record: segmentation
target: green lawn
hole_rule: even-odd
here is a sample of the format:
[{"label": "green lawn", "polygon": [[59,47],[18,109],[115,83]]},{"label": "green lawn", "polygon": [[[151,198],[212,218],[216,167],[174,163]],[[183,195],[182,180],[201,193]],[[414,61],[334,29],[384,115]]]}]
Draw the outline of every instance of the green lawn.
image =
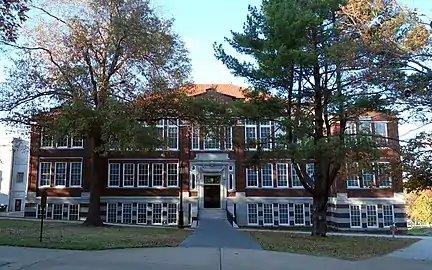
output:
[{"label": "green lawn", "polygon": [[423,236],[432,236],[432,227],[415,227],[413,228],[409,228],[408,230],[408,234],[412,235]]},{"label": "green lawn", "polygon": [[175,228],[148,228],[128,227],[108,226],[96,228],[92,228],[86,227],[80,224],[60,222],[45,222],[44,226],[43,243],[39,242],[40,223],[33,221],[0,219],[0,245],[53,248],[79,250],[95,250],[121,248],[154,247],[176,246],[180,243],[190,234],[190,230],[182,230]]},{"label": "green lawn", "polygon": [[406,247],[418,241],[420,239],[411,239],[371,237],[330,236],[324,238],[318,237],[312,237],[308,235],[280,232],[259,232],[247,231],[246,233],[257,240],[265,250],[290,252],[304,254],[322,256],[326,256],[350,260],[356,260],[385,255],[395,250]]}]

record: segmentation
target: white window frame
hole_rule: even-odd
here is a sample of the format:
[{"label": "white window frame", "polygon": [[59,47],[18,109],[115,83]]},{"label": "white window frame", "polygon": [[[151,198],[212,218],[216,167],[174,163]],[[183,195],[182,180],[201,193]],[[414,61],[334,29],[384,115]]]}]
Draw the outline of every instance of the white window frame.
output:
[{"label": "white window frame", "polygon": [[[137,179],[136,177],[137,182],[137,186],[138,188],[143,187],[149,187],[150,181],[150,165],[147,163],[138,163],[137,166]],[[147,184],[141,185],[142,181],[147,182]],[[141,170],[142,168],[145,173],[146,170],[147,174],[143,173],[141,173]]]},{"label": "white window frame", "polygon": [[[248,225],[257,225],[259,224],[258,209],[258,204],[247,204],[247,221]],[[251,214],[256,216],[256,223],[254,223],[250,222],[250,218],[249,218]],[[255,213],[251,213],[250,210],[249,205],[255,205],[256,212]]]},{"label": "white window frame", "polygon": [[[259,176],[258,172],[259,173],[257,169],[255,168],[245,168],[246,176],[246,187],[249,188],[258,188],[259,186]],[[249,171],[255,171],[256,179],[256,185],[249,185]]]},{"label": "white window frame", "polygon": [[[106,210],[106,219],[105,219],[107,223],[117,223],[117,217],[118,207],[117,203],[107,203]],[[110,205],[113,206],[114,206],[115,218],[114,222],[110,221],[109,222]]]},{"label": "white window frame", "polygon": [[[40,148],[45,149],[54,148],[54,137],[52,136],[48,136],[51,137],[51,144],[46,146],[43,146],[44,141],[44,137],[45,137],[43,129],[42,128],[40,135]],[[46,137],[48,137],[47,135]]]},{"label": "white window frame", "polygon": [[228,176],[228,190],[230,191],[234,191],[236,190],[235,186],[236,187],[235,177],[234,173],[229,173]]},{"label": "white window frame", "polygon": [[254,147],[249,147],[248,139],[247,134],[248,134],[247,129],[250,128],[254,128],[254,140],[256,144],[259,142],[258,141],[258,127],[257,123],[251,124],[247,122],[250,120],[245,119],[244,122],[244,136],[245,140],[244,141],[245,145],[245,149],[249,150],[250,151],[257,150],[257,145]]},{"label": "white window frame", "polygon": [[[71,144],[71,148],[76,149],[80,149],[84,148],[84,141],[82,137],[80,136],[71,136],[70,141],[71,139],[70,146]],[[82,139],[76,140],[80,142],[80,144],[78,145],[74,145],[75,139],[77,137]]]},{"label": "white window frame", "polygon": [[[178,222],[178,205],[175,203],[168,203],[167,206],[167,224],[170,225],[176,225]],[[172,205],[176,206],[174,207],[175,211],[174,212],[175,216],[175,220],[174,222],[170,222],[170,206],[174,206]],[[171,211],[171,215],[173,214]],[[172,211],[172,208],[171,209]]]},{"label": "white window frame", "polygon": [[[293,218],[294,222],[294,226],[305,226],[306,219],[305,214],[305,205],[302,203],[294,203],[293,206],[293,210],[294,214]],[[302,207],[303,221],[302,223],[298,223],[296,220],[296,206],[300,206]]]},{"label": "white window frame", "polygon": [[[167,163],[166,175],[166,179],[167,187],[170,188],[175,188],[179,187],[179,164],[177,163]],[[176,184],[172,185],[170,185],[170,179],[169,181],[170,176],[175,176],[175,178]],[[170,166],[175,166],[175,174],[171,174],[170,171]]]},{"label": "white window frame", "polygon": [[[171,119],[168,119],[167,118],[165,127],[166,131],[166,135],[168,150],[173,151],[179,150],[179,128],[178,124],[179,122],[176,118],[175,120]],[[175,142],[176,140],[176,147],[171,147],[169,143],[170,137],[170,129],[175,129],[176,135]]]},{"label": "white window frame", "polygon": [[[289,188],[289,167],[290,167],[288,163],[277,163],[276,166],[276,187],[279,188]],[[282,174],[282,179],[280,179],[281,175],[278,173],[280,172],[279,167],[280,167],[284,168],[285,172],[285,175]],[[282,180],[284,181],[286,185],[278,185],[283,181],[279,181]]]},{"label": "white window frame", "polygon": [[[372,121],[374,136],[383,136],[379,138],[377,137],[374,139],[378,141],[378,143],[387,143],[388,141],[388,122],[386,121]],[[376,132],[377,128],[376,129],[377,124],[382,125],[380,124],[384,125],[384,134],[379,134]],[[384,141],[379,141],[382,140]]]},{"label": "white window frame", "polygon": [[[396,221],[395,216],[395,209],[394,205],[387,204],[383,204],[385,205],[382,205],[383,225],[384,228],[388,228],[393,225]],[[392,214],[391,212],[392,221],[393,221],[391,225],[385,225],[385,216],[391,216],[389,215],[385,215],[385,213],[384,208],[387,207],[391,207]]]},{"label": "white window frame", "polygon": [[[133,220],[133,203],[122,203],[122,207],[121,210],[122,208],[121,223],[123,224],[132,224]],[[130,222],[126,223],[125,223],[124,218],[125,210],[124,212],[125,208],[125,205],[130,205]]]},{"label": "white window frame", "polygon": [[189,181],[189,186],[190,190],[197,190],[197,174],[195,172],[191,171],[190,170]]},{"label": "white window frame", "polygon": [[[55,162],[54,167],[54,187],[57,188],[63,188],[67,186],[67,177],[68,163],[66,162]],[[58,179],[57,174],[58,174],[57,169],[58,171],[58,165],[64,165],[64,184],[58,185],[60,184],[57,184]]]},{"label": "white window frame", "polygon": [[[64,209],[64,205],[61,203],[55,203],[53,204],[52,205],[52,210],[51,208],[52,214],[52,219],[55,220],[63,220],[64,218],[63,219]],[[61,207],[60,214],[61,212],[60,217],[59,219],[55,218],[56,216],[58,217],[59,215],[56,215],[55,210],[56,207],[54,206],[59,206]]]},{"label": "white window frame", "polygon": [[[203,144],[203,149],[206,150],[216,151],[221,150],[221,144],[220,131],[219,129],[219,134],[216,134],[217,138],[218,139],[211,138],[211,135],[213,135],[214,134],[209,134],[210,136],[209,135],[208,137],[208,132],[205,128],[204,130],[205,134],[204,133]],[[213,140],[211,141],[215,140],[217,143],[215,147],[207,147],[206,144],[208,139]]]},{"label": "white window frame", "polygon": [[[289,203],[285,203],[277,205],[279,206],[279,216],[278,214],[279,224],[281,226],[290,226],[290,210]],[[287,222],[286,223],[282,223],[281,220],[281,205],[282,205],[286,206],[286,210],[287,210],[286,214],[287,218]]]},{"label": "white window frame", "polygon": [[[68,220],[73,221],[79,221],[80,219],[80,204],[69,204],[68,207]],[[77,206],[77,219],[75,220],[76,219],[71,220],[71,206]]]},{"label": "white window frame", "polygon": [[[263,226],[273,226],[274,224],[274,211],[273,204],[271,203],[267,203],[269,204],[263,204]],[[266,212],[266,207],[270,206],[271,222],[266,222],[265,218]],[[268,212],[267,214],[269,214]]]},{"label": "white window frame", "polygon": [[[378,209],[377,205],[366,205],[366,220],[367,228],[377,228],[379,227],[378,216]],[[369,225],[369,217],[372,216],[371,214],[370,216],[369,209],[374,208],[375,214],[376,215],[373,215],[375,218],[375,225]]]},{"label": "white window frame", "polygon": [[[147,212],[147,203],[138,203],[137,206],[137,211],[136,222],[137,224],[146,225],[148,221]],[[144,216],[145,220],[145,222],[139,222],[139,216],[140,214]],[[142,210],[145,212],[140,212],[140,210]],[[144,207],[140,208],[140,205]]]},{"label": "white window frame", "polygon": [[[380,178],[379,175],[375,175],[375,185],[378,185],[378,188],[391,188],[393,185],[393,181],[391,173],[390,172],[388,176],[389,178],[390,184],[388,185],[382,185],[381,182],[381,178],[378,184],[376,180],[376,177],[378,177]],[[375,166],[377,167],[376,174],[380,173],[379,172],[380,166],[384,164],[389,167],[391,168],[391,163],[389,162],[379,161],[381,162],[375,162],[374,165]]]},{"label": "white window frame", "polygon": [[[39,175],[38,187],[41,188],[46,187],[50,187],[52,182],[53,174],[53,167],[52,162],[39,162]],[[49,183],[46,185],[41,185],[42,175],[42,164],[49,164]]]},{"label": "white window frame", "polygon": [[[121,163],[109,163],[108,166],[108,186],[109,188],[114,187],[120,187],[121,179]],[[118,167],[118,184],[116,185],[112,185],[111,182],[111,165]]]},{"label": "white window frame", "polygon": [[56,148],[61,149],[65,149],[69,148],[69,144],[70,136],[68,135],[66,135],[59,138],[60,139],[66,141],[66,144],[68,145],[63,145],[59,146],[59,144],[58,139],[55,144],[56,146]]},{"label": "white window frame", "polygon": [[[162,203],[153,203],[152,206],[152,210],[151,223],[154,225],[162,225],[163,221],[163,217],[162,215],[163,211],[163,207]],[[160,222],[156,222],[156,223],[154,222],[155,210],[155,205],[159,205],[160,207]]]},{"label": "white window frame", "polygon": [[[273,164],[269,163],[264,167],[262,168],[261,169],[261,184],[263,188],[273,188],[274,186],[274,181],[273,168]],[[270,166],[271,185],[264,185],[264,173],[263,173],[265,167],[266,167],[269,166]]]},{"label": "white window frame", "polygon": [[[164,163],[152,163],[152,173],[151,171],[152,178],[152,187],[155,188],[163,188],[164,186],[164,176],[165,168]],[[155,171],[155,167],[160,165],[162,169],[162,170],[161,174],[156,175],[162,177],[161,180],[162,181],[161,185],[155,185],[155,175],[156,177]]]},{"label": "white window frame", "polygon": [[[290,177],[292,188],[298,189],[302,189],[304,188],[302,184],[301,183],[300,179],[295,170],[294,165],[293,163],[290,163],[290,169],[291,167],[290,173]],[[297,177],[298,179],[298,181],[300,185],[295,185],[294,182],[294,178]]]},{"label": "white window frame", "polygon": [[[69,167],[69,186],[72,187],[82,187],[82,165],[83,165],[82,161],[78,162],[70,162]],[[73,168],[72,164],[79,164],[80,172],[79,184],[77,185],[72,185],[72,168]]]},{"label": "white window frame", "polygon": [[191,127],[191,139],[190,137],[191,143],[191,150],[200,150],[200,128],[198,127]]},{"label": "white window frame", "polygon": [[[350,224],[350,228],[362,228],[363,221],[362,218],[362,209],[361,205],[357,204],[352,204],[350,205],[349,206],[349,214]],[[360,220],[360,225],[353,225],[353,214],[352,207],[358,207],[359,214]]]},{"label": "white window frame", "polygon": [[[159,137],[159,130],[162,130],[162,138],[159,138],[163,141],[164,141],[166,137],[165,122],[166,121],[165,119],[161,119],[156,122],[155,126],[157,130],[157,134]],[[159,151],[160,151],[164,149],[164,147],[159,147],[155,149]]]},{"label": "white window frame", "polygon": [[[346,169],[347,173],[346,178],[347,176],[346,182],[347,188],[350,189],[360,188],[360,178],[358,174],[353,175],[349,175],[350,173],[351,168],[350,167],[347,163],[346,165]],[[356,181],[357,184],[355,185],[350,185],[350,181]],[[358,163],[356,162],[355,161],[352,165],[357,168],[358,168]]]},{"label": "white window frame", "polygon": [[263,147],[262,150],[267,151],[271,150],[273,147],[272,138],[272,121],[266,121],[264,122],[260,122],[259,125],[259,141],[262,146],[264,138],[262,137],[263,129],[268,129],[269,131],[269,138],[265,138],[269,140],[268,142],[269,146],[270,147]]},{"label": "white window frame", "polygon": [[[122,178],[122,187],[124,187],[133,188],[135,185],[135,164],[133,163],[123,163]],[[132,185],[128,184],[128,185],[125,184],[126,176],[132,176]],[[132,165],[132,174],[125,174],[126,168],[126,166],[130,166],[128,165]]]},{"label": "white window frame", "polygon": [[361,179],[363,187],[363,188],[367,188],[366,189],[370,187],[370,183],[369,185],[365,185],[365,175],[372,175],[372,179],[371,182],[375,187],[376,185],[376,174],[374,170],[374,168],[372,168],[371,171],[363,169],[361,171]]},{"label": "white window frame", "polygon": [[224,127],[224,149],[227,150],[233,150],[233,130],[232,126],[226,126],[228,127]]}]

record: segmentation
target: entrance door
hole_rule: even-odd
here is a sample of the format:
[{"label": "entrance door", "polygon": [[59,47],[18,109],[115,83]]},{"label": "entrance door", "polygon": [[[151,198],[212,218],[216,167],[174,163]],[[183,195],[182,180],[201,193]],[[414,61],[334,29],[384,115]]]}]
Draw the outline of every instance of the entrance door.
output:
[{"label": "entrance door", "polygon": [[213,176],[211,175],[205,175],[204,178],[204,208],[221,208],[220,183],[220,175]]},{"label": "entrance door", "polygon": [[15,199],[14,211],[19,211],[17,212],[21,211],[22,201],[21,199]]}]

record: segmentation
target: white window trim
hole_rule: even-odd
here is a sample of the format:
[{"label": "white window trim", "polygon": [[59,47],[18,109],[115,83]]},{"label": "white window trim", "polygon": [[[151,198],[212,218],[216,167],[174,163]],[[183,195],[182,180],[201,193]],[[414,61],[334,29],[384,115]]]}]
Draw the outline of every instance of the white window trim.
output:
[{"label": "white window trim", "polygon": [[248,168],[244,169],[246,170],[246,188],[258,188],[259,186],[259,177],[258,170],[255,170],[256,178],[256,186],[253,186],[249,185],[249,177],[248,170],[252,170],[252,168]]},{"label": "white window trim", "polygon": [[[189,176],[189,186],[190,190],[197,190],[197,182],[198,174],[192,171],[190,171]],[[195,177],[194,186],[195,187],[191,188],[191,184],[193,180],[192,178]]]},{"label": "white window trim", "polygon": [[[167,225],[174,225],[178,224],[178,204],[174,203],[168,203],[167,206]],[[175,205],[176,207],[175,206],[176,212],[175,210],[176,216],[176,221],[174,222],[169,222],[169,205]]]},{"label": "white window trim", "polygon": [[[349,178],[348,174],[347,176],[346,183],[347,189],[357,189],[361,188],[360,185],[360,179],[359,175],[354,176],[356,177],[356,179],[357,185],[354,186],[349,184],[348,176]],[[358,167],[358,163],[356,162],[354,162],[354,166],[357,168]],[[346,164],[346,169],[348,173],[349,167],[348,169],[348,164]]]},{"label": "white window trim", "polygon": [[256,123],[252,125],[253,124],[247,124],[247,120],[244,120],[244,137],[245,149],[247,149],[249,151],[256,151],[257,149],[257,144],[255,147],[251,148],[248,146],[247,135],[247,127],[253,127],[254,129],[255,139],[255,143],[258,143],[259,140],[258,135],[258,126]]},{"label": "white window trim", "polygon": [[[191,127],[191,133],[190,140],[191,146],[191,150],[200,150],[200,128],[198,127]],[[194,147],[194,142],[193,144],[194,138],[197,138],[198,142],[198,147]],[[197,137],[193,137],[196,135],[197,133]]]},{"label": "white window trim", "polygon": [[[149,224],[148,223],[148,218],[147,214],[148,210],[147,207],[147,203],[138,203],[137,206],[136,224],[145,225]],[[139,214],[139,210],[138,212],[139,206],[140,204],[144,205],[144,214],[146,218],[146,222],[144,223],[139,222],[138,216]]]},{"label": "white window trim", "polygon": [[[288,163],[277,163],[276,166],[276,188],[283,189],[288,189],[290,188],[289,184],[290,180],[290,174],[289,169],[290,167]],[[286,168],[286,174],[285,178],[286,186],[280,186],[278,180],[279,176],[278,169],[279,164],[280,165]]]},{"label": "white window trim", "polygon": [[83,149],[84,147],[84,141],[83,139],[79,140],[81,141],[81,145],[79,146],[74,146],[73,144],[74,140],[74,136],[70,136],[70,145],[72,149]]},{"label": "white window trim", "polygon": [[261,128],[269,128],[270,130],[269,137],[271,138],[267,138],[270,140],[269,144],[269,148],[264,148],[263,146],[262,150],[267,151],[271,151],[269,150],[273,149],[272,135],[272,121],[267,121],[270,123],[264,125],[260,123],[259,124],[257,129],[259,129],[259,142],[262,143]]},{"label": "white window trim", "polygon": [[[107,184],[108,188],[116,188],[120,187],[121,177],[121,163],[108,163],[108,182]],[[110,180],[111,173],[110,171],[111,165],[115,165],[118,166],[119,170],[119,178],[118,185],[111,185]]]},{"label": "white window trim", "polygon": [[296,177],[299,177],[296,173],[294,166],[294,164],[290,163],[290,169],[291,167],[290,174],[290,178],[291,184],[293,189],[304,189],[303,184],[302,186],[301,181],[299,187],[298,185],[294,185],[294,174],[298,176]]},{"label": "white window trim", "polygon": [[107,203],[106,210],[106,217],[105,219],[106,223],[110,224],[114,224],[112,223],[114,222],[110,222],[108,221],[109,211],[109,205],[113,205],[115,206],[116,218],[115,222],[114,223],[117,223],[117,219],[118,205],[117,203]]},{"label": "white window trim", "polygon": [[[166,179],[167,187],[170,188],[178,188],[179,186],[179,163],[167,163],[166,175]],[[177,172],[176,175],[176,183],[178,184],[174,185],[169,185],[168,181],[169,171],[169,166],[172,165],[176,165]]]},{"label": "white window trim", "polygon": [[384,138],[383,138],[387,143],[388,141],[388,121],[371,121],[371,124],[374,125],[374,131],[373,129],[374,133],[373,135],[375,136],[379,135],[376,133],[376,129],[375,125],[376,123],[379,124],[384,124],[385,130]]},{"label": "white window trim", "polygon": [[[349,214],[350,224],[350,228],[362,228],[363,221],[362,214],[362,209],[361,205],[357,204],[352,204],[350,205],[349,206]],[[357,226],[352,225],[353,221],[352,223],[352,213],[351,206],[357,206],[359,207],[360,219],[360,224],[361,225]]]},{"label": "white window trim", "polygon": [[67,210],[68,215],[67,220],[70,220],[70,211],[71,205],[76,205],[78,210],[78,219],[75,221],[80,221],[80,204],[68,204],[68,212]]},{"label": "white window trim", "polygon": [[[152,163],[152,169],[151,173],[152,177],[152,187],[155,188],[164,188],[164,184],[165,180],[164,182],[165,174],[164,176],[165,170],[165,168],[164,163]],[[154,169],[156,165],[162,165],[162,185],[154,185],[155,177]]]},{"label": "white window trim", "polygon": [[[228,190],[230,191],[234,191],[236,190],[235,186],[236,188],[236,181],[235,174],[231,172],[228,175],[228,183],[230,183],[231,182],[230,186],[229,184],[228,187],[229,185]],[[232,177],[232,183],[231,180],[230,178]]]},{"label": "white window trim", "polygon": [[[133,203],[122,203],[122,206],[121,210],[122,208],[121,223],[124,224],[132,224],[133,218]],[[124,223],[124,206],[128,204],[131,205],[131,223]]]},{"label": "white window trim", "polygon": [[266,185],[265,187],[263,183],[263,174],[264,176],[262,168],[261,169],[261,174],[260,172],[261,178],[261,184],[262,188],[267,188],[265,189],[274,188],[274,180],[273,169],[274,171],[273,165],[272,163],[268,163],[266,166],[270,165],[271,173],[271,181],[272,185],[270,186]]},{"label": "white window trim", "polygon": [[[162,119],[159,121],[162,121],[162,124],[159,124],[157,121],[155,126],[156,128],[157,129],[163,128],[162,129],[162,138],[159,138],[163,141],[165,140],[166,136],[166,130],[165,126],[166,122],[166,119]],[[164,147],[160,147],[156,148],[157,151],[161,151],[164,150]]]},{"label": "white window trim", "polygon": [[69,148],[69,144],[70,136],[68,135],[66,135],[63,137],[62,138],[66,137],[66,140],[68,145],[66,146],[58,146],[58,142],[55,143],[56,148],[55,146],[55,148],[60,149],[65,149]]},{"label": "white window trim", "polygon": [[43,141],[44,137],[43,133],[41,133],[40,146],[41,149],[50,149],[55,148],[54,145],[55,145],[54,142],[53,136],[51,136],[51,146],[43,146]]},{"label": "white window trim", "polygon": [[[122,187],[131,188],[133,188],[135,185],[135,181],[136,171],[135,173],[136,168],[134,163],[123,163],[122,177]],[[131,185],[125,185],[125,171],[126,165],[132,165],[132,169],[133,175],[132,173],[133,181],[134,183]]]},{"label": "white window trim", "polygon": [[[387,175],[389,176],[390,185],[388,185],[382,186],[381,184],[381,180],[378,187],[376,188],[381,188],[383,189],[388,188],[392,188],[393,186],[393,181],[392,176],[391,174]],[[391,166],[391,163],[390,162],[381,161],[373,163],[379,166],[381,164],[386,164],[386,166]],[[376,178],[376,175],[374,175],[374,178]],[[377,184],[375,180],[375,185]]]},{"label": "white window trim", "polygon": [[246,204],[247,212],[247,221],[248,225],[258,225],[259,223],[258,208],[258,204],[254,203],[256,204],[250,204],[251,205],[255,205],[256,207],[256,215],[257,219],[256,217],[257,222],[255,223],[251,223],[249,220],[249,214],[250,214],[249,210],[249,206],[248,206],[249,204]]},{"label": "white window trim", "polygon": [[[274,216],[274,208],[273,203],[266,203],[264,204],[263,205],[263,226],[273,226],[274,224],[275,217]],[[264,209],[264,205],[270,205],[271,207],[272,222],[270,223],[265,223],[265,219],[264,216],[265,212]]]},{"label": "white window trim", "polygon": [[[152,210],[151,223],[154,225],[162,225],[163,223],[163,214],[162,216],[163,210],[163,204],[161,203],[153,203],[152,206]],[[153,222],[154,212],[155,212],[154,209],[155,204],[160,205],[161,213],[161,217],[160,221],[161,219],[160,223],[155,223]]]},{"label": "white window trim", "polygon": [[[136,167],[137,171],[136,176],[137,187],[139,188],[144,187],[149,187],[150,181],[150,164],[146,163],[138,163]],[[140,185],[139,179],[142,175],[139,173],[142,166],[147,167],[147,174],[146,179],[147,177],[147,185]]]},{"label": "white window trim", "polygon": [[[164,134],[166,128],[166,137],[168,140],[169,136],[169,128],[171,128],[175,127],[176,129],[176,147],[174,148],[172,148],[168,146],[168,150],[172,151],[176,151],[179,150],[179,140],[180,136],[179,121],[178,119],[174,120],[170,119],[169,119],[165,120],[165,122],[166,124],[164,128]],[[175,124],[171,124],[171,121],[175,121]]]},{"label": "white window trim", "polygon": [[280,215],[281,211],[280,210],[280,206],[281,204],[278,204],[279,213],[278,216],[279,226],[290,226],[290,210],[289,203],[284,203],[282,204],[288,206],[287,207],[287,216],[288,218],[287,223],[281,223]]},{"label": "white window trim", "polygon": [[369,189],[370,187],[365,185],[365,181],[363,176],[365,171],[366,173],[367,171],[367,173],[372,175],[372,182],[375,187],[376,185],[376,173],[375,173],[373,168],[372,171],[368,171],[364,169],[361,170],[362,177],[361,182],[362,180],[363,189]]},{"label": "white window trim", "polygon": [[[207,133],[204,134],[203,143],[203,148],[204,150],[215,151],[220,151],[221,149],[221,141],[220,134],[219,135],[218,142],[218,146],[215,148],[210,148],[206,147],[206,141],[208,137],[207,138]],[[220,133],[220,129],[219,132]],[[204,130],[205,132],[205,129]]]},{"label": "white window trim", "polygon": [[[54,165],[54,187],[57,188],[65,188],[67,185],[67,178],[68,164],[69,163],[61,161],[63,162],[55,162]],[[65,172],[64,174],[65,178],[64,180],[65,184],[63,185],[58,185],[56,184],[57,180],[57,165],[59,164],[65,164]]]},{"label": "white window trim", "polygon": [[[294,203],[293,206],[293,214],[294,214],[293,218],[294,222],[294,226],[305,226],[306,221],[305,210],[305,204],[301,203]],[[295,207],[296,205],[300,205],[302,206],[303,218],[303,222],[301,223],[296,223],[295,215],[296,215]]]},{"label": "white window trim", "polygon": [[381,208],[382,214],[382,220],[383,228],[390,228],[391,224],[389,227],[388,225],[384,225],[384,206],[390,206],[391,206],[392,210],[392,215],[393,223],[396,223],[395,214],[395,210],[394,205],[386,204],[384,205],[383,204]]},{"label": "white window trim", "polygon": [[55,205],[60,205],[61,207],[61,218],[59,219],[55,219],[58,220],[64,220],[63,214],[64,212],[64,204],[62,203],[52,203],[51,214],[51,219],[53,219],[54,221],[55,211],[54,212]]},{"label": "white window trim", "polygon": [[[83,177],[82,172],[83,162],[81,161],[79,162],[70,162],[69,167],[69,187],[74,188],[78,187],[82,187],[82,175]],[[72,166],[71,164],[73,163],[79,163],[80,165],[80,184],[78,185],[72,185],[71,182],[72,170]]]},{"label": "white window trim", "polygon": [[[53,176],[53,168],[52,162],[39,162],[39,166],[38,183],[38,188],[50,187],[51,185],[52,180]],[[42,164],[45,164],[43,163],[50,164],[49,168],[50,170],[50,172],[49,177],[50,175],[49,184],[47,185],[41,185],[42,168]]]},{"label": "white window trim", "polygon": [[[377,228],[379,227],[378,212],[378,206],[376,205],[366,205],[366,222],[367,228]],[[369,214],[368,213],[368,207],[373,207],[375,208],[375,212],[376,224],[375,226],[369,226],[368,221]]]},{"label": "white window trim", "polygon": [[[224,128],[224,149],[230,151],[234,150],[233,149],[233,130],[232,126],[229,126]],[[230,134],[231,134],[229,139],[230,147],[227,148],[227,135],[229,129]]]}]

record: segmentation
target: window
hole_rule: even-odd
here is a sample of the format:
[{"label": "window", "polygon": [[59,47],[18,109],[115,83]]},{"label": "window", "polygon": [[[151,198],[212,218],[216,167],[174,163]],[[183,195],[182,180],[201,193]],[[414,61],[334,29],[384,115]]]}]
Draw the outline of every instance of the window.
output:
[{"label": "window", "polygon": [[375,141],[379,143],[383,143],[387,142],[387,136],[388,138],[387,131],[387,123],[385,122],[375,122],[373,123],[374,129],[374,135],[376,135],[375,140]]},{"label": "window", "polygon": [[196,188],[196,176],[197,178],[196,174],[191,172],[190,174],[190,178],[189,187],[191,190],[195,190]]},{"label": "window", "polygon": [[140,187],[148,187],[149,185],[149,164],[145,164],[141,163],[136,166],[138,166],[137,179],[137,186]]},{"label": "window", "polygon": [[51,185],[52,164],[51,162],[41,162],[40,165],[39,185],[39,187],[46,187]]},{"label": "window", "polygon": [[350,224],[351,228],[360,228],[362,227],[361,214],[361,206],[359,205],[350,205]]},{"label": "window", "polygon": [[245,123],[245,144],[247,149],[255,149],[257,148],[256,144],[257,138],[257,127],[255,122],[248,120],[246,120]]},{"label": "window", "polygon": [[162,204],[153,204],[153,209],[152,213],[153,217],[152,218],[152,223],[157,225],[158,224],[162,224]]},{"label": "window", "polygon": [[392,205],[384,205],[382,206],[383,212],[383,226],[386,227],[392,226],[395,222],[394,213],[394,206]]},{"label": "window", "polygon": [[391,167],[390,163],[386,162],[379,162],[381,163],[376,163],[376,167],[377,175],[376,174],[377,185],[380,187],[391,187],[392,185],[391,171]]},{"label": "window", "polygon": [[219,150],[220,148],[220,134],[217,134],[217,131],[213,130],[206,130],[206,132],[204,140],[204,149],[209,150]]},{"label": "window", "polygon": [[306,171],[308,175],[311,179],[313,181],[315,181],[315,164],[313,163],[309,163],[307,164],[306,165]]},{"label": "window", "polygon": [[163,175],[164,171],[163,168],[164,164],[160,163],[154,163],[156,164],[152,164],[152,186],[155,187],[163,187]]},{"label": "window", "polygon": [[285,129],[281,120],[280,120],[276,122],[275,123],[274,135],[276,142],[274,145],[275,148],[280,149],[286,149],[286,146],[284,142],[284,139],[286,135]]},{"label": "window", "polygon": [[264,204],[263,207],[263,224],[266,225],[273,225],[273,204]]},{"label": "window", "polygon": [[304,204],[294,204],[294,225],[300,226],[304,226],[305,224],[305,213]]},{"label": "window", "polygon": [[191,146],[192,150],[199,150],[200,148],[200,132],[199,128],[195,127],[192,128],[191,141]]},{"label": "window", "polygon": [[362,169],[362,178],[363,186],[365,187],[369,187],[375,184],[375,177],[374,173],[364,169],[363,171]]},{"label": "window", "polygon": [[57,148],[68,148],[69,136],[65,135],[67,136],[63,136],[59,138],[58,139],[56,145]]},{"label": "window", "polygon": [[177,204],[168,204],[167,215],[167,222],[169,225],[176,224],[177,224]]},{"label": "window", "polygon": [[70,165],[70,184],[68,184],[72,187],[81,187],[82,183],[82,162],[71,162]]},{"label": "window", "polygon": [[79,220],[79,205],[74,205],[70,204],[69,206],[68,204],[68,219],[72,221],[75,221]]},{"label": "window", "polygon": [[123,203],[122,206],[122,223],[129,224],[133,223],[132,222],[132,204],[130,203]]},{"label": "window", "polygon": [[224,142],[225,144],[224,148],[227,150],[231,150],[233,149],[232,136],[232,127],[226,127],[224,128],[225,134],[225,138]]},{"label": "window", "polygon": [[177,150],[178,148],[178,139],[179,129],[176,120],[167,120],[167,131],[168,149],[173,150]]},{"label": "window", "polygon": [[63,218],[63,204],[53,204],[53,219],[56,220],[62,220]]},{"label": "window", "polygon": [[360,187],[360,183],[358,173],[357,175],[358,167],[358,163],[352,163],[346,165],[347,177],[347,187],[350,188],[355,188]]},{"label": "window", "polygon": [[107,206],[107,212],[106,210],[107,216],[106,221],[109,223],[116,223],[117,221],[117,204],[115,203],[108,203]]},{"label": "window", "polygon": [[45,220],[47,217],[48,204],[47,206],[46,206],[44,210],[46,210],[42,213],[42,206],[41,204],[38,204],[37,214],[37,218],[40,219],[42,218],[42,215],[43,214]]},{"label": "window", "polygon": [[120,164],[118,163],[111,163],[109,164],[108,179],[109,179],[108,184],[109,187],[119,187],[120,185]]},{"label": "window", "polygon": [[74,148],[83,148],[83,138],[80,136],[72,136],[71,141],[71,147]]},{"label": "window", "polygon": [[299,178],[299,176],[298,176],[294,167],[294,164],[291,164],[291,175],[292,187],[303,187],[303,186]]},{"label": "window", "polygon": [[135,164],[131,163],[126,163],[124,164],[123,165],[123,187],[134,187],[135,166]]},{"label": "window", "polygon": [[233,190],[235,189],[234,176],[233,174],[229,174],[228,183],[228,190]]},{"label": "window", "polygon": [[377,207],[376,205],[375,205],[367,205],[366,207],[366,211],[367,227],[370,228],[374,228],[378,227]]},{"label": "window", "polygon": [[265,150],[269,150],[270,149],[272,144],[271,141],[271,123],[270,121],[260,122],[260,140],[262,148],[263,149]]},{"label": "window", "polygon": [[66,186],[66,179],[67,163],[65,162],[56,162],[55,165],[54,185],[55,186]]},{"label": "window", "polygon": [[279,204],[279,224],[282,225],[289,225],[289,204]]},{"label": "window", "polygon": [[139,203],[137,206],[137,224],[147,224],[147,204],[143,203]]},{"label": "window", "polygon": [[370,121],[360,121],[359,126],[359,131],[362,133],[371,134],[372,132],[372,125]]},{"label": "window", "polygon": [[257,170],[254,168],[246,168],[246,179],[247,187],[258,187],[258,170]]},{"label": "window", "polygon": [[251,225],[258,225],[258,211],[257,204],[248,204],[247,207],[247,212],[248,224]]},{"label": "window", "polygon": [[23,183],[24,181],[24,172],[17,172],[16,177],[16,183]]},{"label": "window", "polygon": [[178,179],[179,174],[178,169],[178,164],[176,163],[168,163],[167,166],[167,186],[170,187],[177,187],[179,186]]},{"label": "window", "polygon": [[280,187],[287,187],[289,186],[288,181],[288,164],[276,164],[276,168],[277,186]]},{"label": "window", "polygon": [[54,143],[53,136],[45,134],[42,131],[41,140],[41,147],[50,148],[54,146]]},{"label": "window", "polygon": [[273,187],[273,166],[272,164],[268,164],[262,168],[261,171],[262,187]]},{"label": "window", "polygon": [[[165,140],[164,124],[164,120],[160,120],[156,122],[156,127],[157,135],[158,139],[163,140],[161,141]],[[161,147],[157,149],[159,149],[160,150],[164,148],[162,147]]]}]

